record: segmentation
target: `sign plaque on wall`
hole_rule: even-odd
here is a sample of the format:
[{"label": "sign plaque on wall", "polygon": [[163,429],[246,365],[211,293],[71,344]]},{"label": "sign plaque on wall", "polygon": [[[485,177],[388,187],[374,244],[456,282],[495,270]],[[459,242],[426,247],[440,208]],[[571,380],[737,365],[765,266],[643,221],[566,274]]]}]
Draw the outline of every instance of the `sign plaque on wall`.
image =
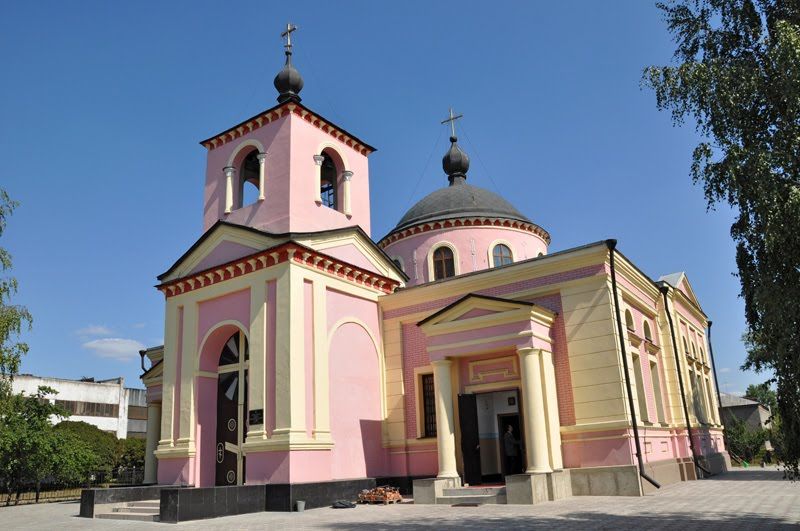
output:
[{"label": "sign plaque on wall", "polygon": [[248,417],[248,423],[250,426],[262,424],[264,423],[264,418],[263,409],[258,409],[256,410],[250,410]]}]

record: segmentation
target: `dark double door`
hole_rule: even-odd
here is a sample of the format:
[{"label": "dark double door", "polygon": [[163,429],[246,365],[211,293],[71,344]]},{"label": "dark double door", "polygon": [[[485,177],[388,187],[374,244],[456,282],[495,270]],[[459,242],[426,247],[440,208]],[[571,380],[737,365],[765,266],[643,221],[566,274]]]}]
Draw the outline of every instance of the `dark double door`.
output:
[{"label": "dark double door", "polygon": [[482,483],[481,459],[477,407],[477,395],[473,394],[460,394],[458,397],[459,413],[459,421],[461,437],[461,447],[462,453],[464,482],[471,485],[476,485]]},{"label": "dark double door", "polygon": [[220,356],[217,392],[217,416],[215,457],[216,463],[216,485],[235,485],[243,483],[245,466],[242,446],[246,432],[244,413],[247,409],[247,342],[242,332],[236,332],[226,343]]}]

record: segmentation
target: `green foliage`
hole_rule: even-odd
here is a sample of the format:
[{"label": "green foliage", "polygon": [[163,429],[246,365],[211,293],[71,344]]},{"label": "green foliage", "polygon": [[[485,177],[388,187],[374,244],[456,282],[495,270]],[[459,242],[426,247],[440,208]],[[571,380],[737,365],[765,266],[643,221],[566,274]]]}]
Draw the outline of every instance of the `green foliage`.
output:
[{"label": "green foliage", "polygon": [[13,394],[6,397],[4,409],[0,418],[0,483],[6,492],[14,492],[24,486],[30,486],[43,481],[69,483],[84,481],[95,464],[95,458],[85,445],[71,435],[54,431],[50,416],[63,417],[67,414],[48,400],[48,396],[56,393],[52,389],[41,386],[36,394],[29,396],[22,394]]},{"label": "green foliage", "polygon": [[745,392],[745,397],[758,402],[763,405],[769,408],[774,415],[777,410],[777,396],[775,392],[771,387],[769,382],[765,382],[760,384],[752,384],[748,386]]},{"label": "green foliage", "polygon": [[739,211],[730,232],[737,245],[736,259],[746,313],[748,357],[743,368],[772,372],[777,389],[777,404],[783,444],[778,454],[791,478],[800,477],[800,259],[800,31],[800,3],[796,0],[676,0],[659,6],[677,45],[674,66],[652,66],[644,70],[643,84],[654,89],[658,108],[671,110],[676,125],[690,118],[703,138],[693,151],[691,170],[692,180],[703,185],[709,208],[723,201]]},{"label": "green foliage", "polygon": [[146,443],[145,439],[128,438],[118,440],[116,455],[116,466],[127,469],[134,468],[140,469],[144,467]]},{"label": "green foliage", "polygon": [[[17,292],[18,284],[14,277],[0,277],[0,402],[11,393],[10,381],[18,372],[22,356],[28,352],[28,345],[16,339],[25,327],[30,329],[32,318],[26,307],[10,304],[10,298]],[[2,236],[8,219],[17,205],[4,190],[0,188],[0,236]],[[0,246],[0,274],[11,269],[12,265],[11,255]]]},{"label": "green foliage", "polygon": [[725,437],[728,450],[746,461],[751,462],[759,454],[769,437],[769,432],[764,429],[751,427],[743,421],[735,417],[733,417],[725,424]]},{"label": "green foliage", "polygon": [[145,439],[117,439],[115,435],[104,431],[93,425],[80,421],[64,421],[55,426],[55,431],[74,437],[88,447],[96,459],[95,471],[109,473],[120,468],[142,468],[144,465]]},{"label": "green foliage", "polygon": [[95,471],[110,473],[115,467],[117,459],[117,449],[118,441],[115,435],[104,431],[93,425],[80,421],[63,421],[55,426],[55,431],[74,438],[86,446],[95,457]]}]

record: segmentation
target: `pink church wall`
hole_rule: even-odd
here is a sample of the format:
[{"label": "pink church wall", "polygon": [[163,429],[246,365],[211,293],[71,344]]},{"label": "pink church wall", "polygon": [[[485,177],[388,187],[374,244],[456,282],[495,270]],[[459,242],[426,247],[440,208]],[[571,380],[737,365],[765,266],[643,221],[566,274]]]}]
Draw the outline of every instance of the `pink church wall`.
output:
[{"label": "pink church wall", "polygon": [[[456,248],[458,254],[457,275],[490,268],[488,247],[497,239],[506,241],[510,244],[515,262],[536,257],[540,254],[547,254],[547,245],[540,237],[529,232],[508,228],[486,227],[464,227],[430,231],[411,236],[388,245],[384,249],[391,258],[401,257],[406,274],[410,277],[409,286],[432,281],[428,269],[428,254],[433,246],[440,242],[448,242]],[[471,249],[473,239],[475,251],[474,262]],[[417,264],[415,271],[414,261],[415,255]]]},{"label": "pink church wall", "polygon": [[169,459],[159,459],[157,473],[157,483],[163,485],[195,485],[194,470],[194,458],[171,458]]},{"label": "pink church wall", "polygon": [[[282,117],[235,140],[209,151],[207,157],[206,183],[204,197],[204,232],[220,219],[240,224],[260,227],[276,232],[287,232],[289,211],[286,204],[286,199],[289,195],[289,165],[290,141],[290,117]],[[267,190],[264,201],[233,211],[228,216],[224,214],[225,204],[226,180],[223,169],[228,163],[230,157],[241,145],[250,140],[255,140],[261,143],[270,154],[267,160],[265,186]],[[236,180],[241,163],[250,149],[246,149],[239,152],[232,165],[237,168]],[[234,185],[234,205],[238,198],[238,186]]]},{"label": "pink church wall", "polygon": [[[370,230],[369,178],[367,157],[295,114],[289,114],[208,152],[204,210],[204,231],[221,219],[234,223],[258,228],[273,233],[317,231],[359,225],[368,235]],[[229,214],[224,214],[226,180],[223,169],[237,148],[251,139],[260,142],[268,153],[265,170],[265,199],[234,210]],[[317,169],[313,158],[323,143],[333,145],[340,155],[339,159],[347,162],[339,169],[354,171],[351,183],[351,216],[316,203],[315,177]],[[241,164],[251,147],[237,153],[231,165],[238,169],[234,183],[238,182]],[[234,205],[239,204],[239,186],[234,184]],[[339,193],[340,205],[339,210],[343,210],[343,194]]]},{"label": "pink church wall", "polygon": [[[297,115],[292,115],[291,168],[294,177],[290,199],[292,214],[289,230],[299,232],[326,230],[357,225],[370,235],[370,207],[368,158]],[[345,159],[346,163],[341,170],[353,171],[351,183],[351,203],[352,217],[345,216],[342,212],[317,204],[313,199],[316,193],[314,176],[316,169],[312,156],[319,153],[319,148],[322,143],[335,145],[340,157],[333,155],[334,159]],[[340,205],[343,200],[343,194],[339,193]],[[338,210],[344,209],[342,204]]]},{"label": "pink church wall", "polygon": [[365,257],[361,251],[353,244],[331,247],[324,250],[325,253],[331,256],[353,265],[360,267],[369,271],[380,273],[373,263]]},{"label": "pink church wall", "polygon": [[[197,344],[201,346],[207,332],[222,321],[234,321],[247,334],[249,330],[250,316],[250,289],[245,289],[199,303],[198,308],[198,323]],[[222,346],[229,337],[225,337],[221,342],[218,349],[214,351],[208,350],[208,354],[202,355],[200,361],[200,370],[217,371],[218,359]]]},{"label": "pink church wall", "polygon": [[286,451],[275,451],[273,452],[260,452],[248,454],[246,458],[245,483],[250,484],[281,483],[288,483],[290,480],[290,452]]},{"label": "pink church wall", "polygon": [[194,273],[200,271],[252,254],[258,250],[254,248],[229,241],[222,241],[205,257],[194,267],[190,273]]},{"label": "pink church wall", "polygon": [[359,324],[345,322],[334,334],[330,344],[330,403],[331,435],[335,444],[331,454],[331,474],[334,479],[372,477],[385,474],[384,465],[385,451],[382,447],[382,429],[380,371],[378,353],[369,335]]},{"label": "pink church wall", "polygon": [[215,455],[216,437],[217,389],[217,379],[206,377],[196,377],[196,417],[197,421],[196,435],[197,486],[214,486],[216,477],[215,459],[209,457]]},{"label": "pink church wall", "polygon": [[[331,337],[329,350],[331,435],[335,445],[330,454],[330,471],[332,479],[340,479],[381,476],[387,474],[387,452],[382,446],[382,402],[380,353],[366,329],[354,322],[346,322],[334,330],[330,330]],[[326,303],[329,329],[343,319],[356,318],[367,326],[380,346],[381,340],[377,304],[332,290],[327,290]]]}]

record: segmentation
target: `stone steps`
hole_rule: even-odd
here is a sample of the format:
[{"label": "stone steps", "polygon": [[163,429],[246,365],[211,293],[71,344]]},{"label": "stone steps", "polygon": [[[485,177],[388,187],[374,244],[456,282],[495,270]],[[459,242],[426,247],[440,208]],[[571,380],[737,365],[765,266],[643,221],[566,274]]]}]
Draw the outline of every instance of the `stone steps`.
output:
[{"label": "stone steps", "polygon": [[506,504],[506,491],[505,487],[472,487],[470,488],[451,488],[443,489],[442,494],[444,495],[436,497],[436,504],[454,505],[465,504],[475,504],[479,505],[488,504]]},{"label": "stone steps", "polygon": [[155,522],[159,521],[159,513],[137,513],[117,511],[118,512],[100,513],[96,513],[94,518],[107,519],[123,520],[146,521]]},{"label": "stone steps", "polygon": [[101,512],[95,514],[95,518],[123,520],[144,521],[156,522],[159,521],[160,504],[159,500],[144,500],[146,501],[127,502],[116,507],[111,508],[111,512]]}]

